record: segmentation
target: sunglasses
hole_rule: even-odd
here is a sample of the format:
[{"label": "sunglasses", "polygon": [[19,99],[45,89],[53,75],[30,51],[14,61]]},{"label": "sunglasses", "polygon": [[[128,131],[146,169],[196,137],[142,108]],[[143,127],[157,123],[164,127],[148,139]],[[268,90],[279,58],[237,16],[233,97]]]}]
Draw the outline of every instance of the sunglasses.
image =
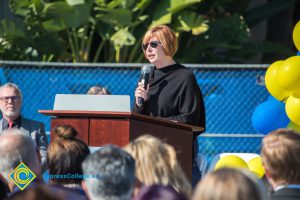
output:
[{"label": "sunglasses", "polygon": [[20,101],[20,97],[18,96],[3,96],[5,97],[0,97],[0,100],[5,102],[6,103],[10,102],[9,101],[10,98],[12,102],[16,102]]},{"label": "sunglasses", "polygon": [[148,46],[149,45],[151,46],[149,47],[156,48],[157,48],[158,44],[162,44],[160,42],[156,41],[151,41],[150,43],[142,44],[142,48],[145,52],[147,50]]}]

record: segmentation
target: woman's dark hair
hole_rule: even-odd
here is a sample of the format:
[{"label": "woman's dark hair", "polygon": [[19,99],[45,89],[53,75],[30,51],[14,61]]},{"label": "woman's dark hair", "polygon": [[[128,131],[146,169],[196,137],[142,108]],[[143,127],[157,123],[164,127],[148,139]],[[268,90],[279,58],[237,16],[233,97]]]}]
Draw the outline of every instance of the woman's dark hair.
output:
[{"label": "woman's dark hair", "polygon": [[[55,127],[52,131],[55,137],[54,141],[51,142],[48,148],[48,156],[47,158],[49,170],[50,183],[63,184],[77,183],[80,184],[82,179],[82,169],[81,165],[86,156],[90,153],[88,146],[82,141],[80,139],[76,138],[77,132],[72,126],[68,125],[60,126]],[[72,176],[66,177],[69,173]]]},{"label": "woman's dark hair", "polygon": [[134,199],[135,200],[187,200],[187,199],[184,195],[177,192],[174,188],[170,186],[166,186],[155,184],[156,185],[147,186],[143,187],[138,194]]}]

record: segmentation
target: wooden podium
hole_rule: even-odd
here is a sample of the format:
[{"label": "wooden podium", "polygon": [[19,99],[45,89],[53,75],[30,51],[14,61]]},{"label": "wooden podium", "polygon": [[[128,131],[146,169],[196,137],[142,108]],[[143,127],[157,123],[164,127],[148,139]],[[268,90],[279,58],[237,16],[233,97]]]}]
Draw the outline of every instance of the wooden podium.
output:
[{"label": "wooden podium", "polygon": [[[179,162],[180,162],[188,178],[191,180],[192,176],[192,166],[193,144],[193,135],[197,132],[202,132],[204,128],[184,124],[170,121],[165,119],[156,118],[131,112],[113,112],[91,111],[52,110],[39,110],[39,112],[45,115],[52,116],[51,121],[51,130],[58,125],[72,125],[78,132],[78,137],[90,146],[102,146],[106,144],[114,144],[122,147],[129,143],[132,140],[144,134],[149,134],[159,138],[173,146],[176,150]],[[51,134],[51,139],[54,139],[52,133]]]}]

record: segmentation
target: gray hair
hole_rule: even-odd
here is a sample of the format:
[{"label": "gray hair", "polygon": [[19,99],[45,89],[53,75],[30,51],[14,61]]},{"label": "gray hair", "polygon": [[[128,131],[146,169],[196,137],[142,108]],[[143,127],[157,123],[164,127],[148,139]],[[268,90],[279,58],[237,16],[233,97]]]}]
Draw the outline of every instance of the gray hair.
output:
[{"label": "gray hair", "polygon": [[31,137],[28,135],[17,129],[11,129],[3,132],[0,136],[0,172],[8,182],[9,180],[8,175],[22,162],[27,166],[34,172],[35,168],[40,167],[36,150],[36,146]]},{"label": "gray hair", "polygon": [[87,186],[88,192],[92,200],[100,199],[111,200],[127,200],[131,199],[133,188],[135,181],[135,162],[133,158],[128,153],[117,147],[112,145],[108,145],[103,147],[99,150],[88,156],[84,161],[82,165],[83,170],[85,178],[84,180]]},{"label": "gray hair", "polygon": [[22,102],[23,98],[22,93],[20,89],[16,84],[12,83],[7,83],[1,86],[0,87],[0,91],[4,88],[8,87],[9,88],[14,88],[17,92],[21,99]]}]

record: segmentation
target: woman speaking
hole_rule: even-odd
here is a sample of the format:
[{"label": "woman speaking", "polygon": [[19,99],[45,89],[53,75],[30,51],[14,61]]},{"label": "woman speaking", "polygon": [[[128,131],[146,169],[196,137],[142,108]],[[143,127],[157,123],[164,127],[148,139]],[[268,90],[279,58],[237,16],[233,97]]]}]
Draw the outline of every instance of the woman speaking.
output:
[{"label": "woman speaking", "polygon": [[[165,25],[160,25],[151,28],[147,31],[143,39],[142,48],[146,59],[155,66],[150,72],[149,77],[149,83],[146,89],[143,83],[139,82],[135,92],[135,101],[134,112],[151,116],[165,118],[176,121],[205,128],[205,111],[203,99],[201,92],[194,75],[191,71],[182,65],[174,61],[173,57],[177,50],[178,42],[174,31]],[[144,98],[144,103],[139,102],[138,98]]]}]

